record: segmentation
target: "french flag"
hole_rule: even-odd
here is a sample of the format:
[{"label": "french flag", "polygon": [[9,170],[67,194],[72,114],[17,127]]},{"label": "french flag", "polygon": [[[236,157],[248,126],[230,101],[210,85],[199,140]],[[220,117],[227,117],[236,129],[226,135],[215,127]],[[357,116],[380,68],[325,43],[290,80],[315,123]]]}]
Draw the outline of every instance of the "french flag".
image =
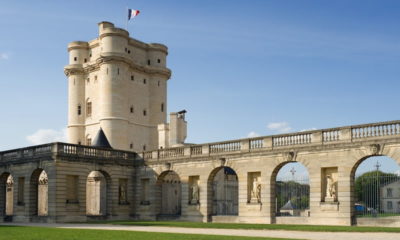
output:
[{"label": "french flag", "polygon": [[128,10],[128,20],[129,20],[137,16],[140,12],[139,10],[129,9]]}]

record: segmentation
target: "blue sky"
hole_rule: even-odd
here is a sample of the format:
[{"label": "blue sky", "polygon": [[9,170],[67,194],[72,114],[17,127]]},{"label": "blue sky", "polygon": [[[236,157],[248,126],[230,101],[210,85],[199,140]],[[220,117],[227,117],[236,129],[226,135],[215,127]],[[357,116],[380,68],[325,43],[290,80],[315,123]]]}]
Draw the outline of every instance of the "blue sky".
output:
[{"label": "blue sky", "polygon": [[168,111],[188,110],[187,118],[189,125],[187,142],[199,143],[232,139],[255,135],[266,135],[286,132],[399,119],[398,102],[400,67],[400,1],[337,0],[333,1],[278,0],[196,1],[157,0],[125,1],[0,1],[0,85],[1,127],[0,150],[26,146],[44,139],[63,139],[63,131],[67,122],[67,81],[62,69],[68,62],[66,47],[69,41],[90,40],[97,36],[97,23],[104,20],[110,21],[121,27],[125,27],[126,7],[138,9],[142,12],[128,27],[132,37],[147,42],[159,42],[169,46],[168,66],[173,72],[168,89]]}]

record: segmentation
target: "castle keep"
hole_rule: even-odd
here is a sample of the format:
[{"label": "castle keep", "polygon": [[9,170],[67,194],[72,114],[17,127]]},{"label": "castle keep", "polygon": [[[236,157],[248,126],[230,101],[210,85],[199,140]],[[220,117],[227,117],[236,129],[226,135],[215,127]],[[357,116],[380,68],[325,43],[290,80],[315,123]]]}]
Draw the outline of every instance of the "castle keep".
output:
[{"label": "castle keep", "polygon": [[[277,135],[201,144],[185,144],[186,130],[185,111],[172,112],[167,123],[167,83],[172,73],[167,67],[168,48],[161,44],[147,44],[129,37],[129,33],[108,22],[100,22],[99,27],[99,36],[94,40],[87,42],[73,42],[68,45],[69,63],[65,68],[65,73],[68,78],[68,143],[52,143],[0,152],[0,209],[1,221],[27,222],[71,222],[106,219],[115,220],[175,220],[217,222],[353,225],[373,225],[400,226],[400,218],[386,218],[371,222],[369,218],[357,218],[355,183],[355,172],[360,163],[370,156],[388,156],[400,163],[400,121],[376,123]],[[298,197],[282,195],[282,182],[277,179],[278,171],[285,165],[292,162],[302,163],[308,171],[309,177],[307,184],[291,181],[304,193]]]}]

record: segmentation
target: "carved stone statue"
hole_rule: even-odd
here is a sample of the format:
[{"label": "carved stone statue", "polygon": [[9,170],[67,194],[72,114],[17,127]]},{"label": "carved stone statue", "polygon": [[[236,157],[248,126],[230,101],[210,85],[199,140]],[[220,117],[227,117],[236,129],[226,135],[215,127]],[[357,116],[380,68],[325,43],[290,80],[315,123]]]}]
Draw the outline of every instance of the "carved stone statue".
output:
[{"label": "carved stone statue", "polygon": [[336,190],[335,183],[331,175],[327,175],[326,178],[326,191],[325,200],[331,200],[331,201],[335,199],[336,197]]},{"label": "carved stone statue", "polygon": [[192,191],[190,203],[193,204],[197,204],[199,201],[199,185],[198,181],[197,181],[193,183],[191,187]]},{"label": "carved stone statue", "polygon": [[251,202],[255,202],[259,203],[261,200],[261,185],[258,181],[258,178],[256,177],[254,177],[253,180],[251,194]]},{"label": "carved stone statue", "polygon": [[126,190],[124,185],[120,185],[120,193],[119,200],[120,198],[120,203],[125,203],[127,202],[126,195]]}]

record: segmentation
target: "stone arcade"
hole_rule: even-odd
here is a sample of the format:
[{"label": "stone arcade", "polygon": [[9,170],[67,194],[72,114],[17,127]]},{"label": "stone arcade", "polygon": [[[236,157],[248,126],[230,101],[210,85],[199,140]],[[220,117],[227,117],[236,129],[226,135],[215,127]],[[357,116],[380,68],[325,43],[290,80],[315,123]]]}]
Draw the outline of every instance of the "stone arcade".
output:
[{"label": "stone arcade", "polygon": [[[131,38],[128,33],[108,22],[100,22],[99,27],[99,37],[89,42],[73,42],[69,44],[70,64],[65,67],[69,88],[68,143],[54,143],[0,152],[0,212],[2,221],[27,222],[54,222],[83,221],[101,219],[131,219],[150,220],[169,219],[191,221],[262,223],[357,225],[369,224],[361,219],[356,219],[354,209],[355,201],[354,178],[356,168],[366,157],[386,155],[400,162],[400,121],[377,123],[278,135],[203,144],[185,144],[186,132],[185,111],[170,113],[170,123],[167,123],[167,81],[172,73],[166,66],[167,47],[160,44],[147,44]],[[286,218],[277,215],[275,186],[277,173],[282,166],[291,162],[301,162],[309,171],[309,213]],[[399,220],[386,221],[385,225],[400,226]]]}]

